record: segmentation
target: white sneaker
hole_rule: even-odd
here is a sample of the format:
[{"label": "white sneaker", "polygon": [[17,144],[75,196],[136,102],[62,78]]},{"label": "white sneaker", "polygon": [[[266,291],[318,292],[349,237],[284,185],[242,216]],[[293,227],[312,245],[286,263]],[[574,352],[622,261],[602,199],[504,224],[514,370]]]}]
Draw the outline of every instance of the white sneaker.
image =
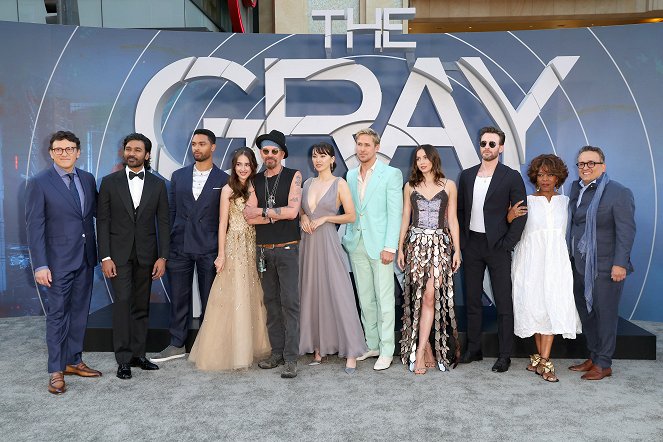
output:
[{"label": "white sneaker", "polygon": [[379,351],[377,350],[370,350],[368,351],[362,355],[356,358],[357,361],[362,361],[368,358],[373,357],[378,357],[379,355]]},{"label": "white sneaker", "polygon": [[393,358],[391,357],[387,357],[379,356],[374,366],[374,370],[384,370],[390,367]]}]

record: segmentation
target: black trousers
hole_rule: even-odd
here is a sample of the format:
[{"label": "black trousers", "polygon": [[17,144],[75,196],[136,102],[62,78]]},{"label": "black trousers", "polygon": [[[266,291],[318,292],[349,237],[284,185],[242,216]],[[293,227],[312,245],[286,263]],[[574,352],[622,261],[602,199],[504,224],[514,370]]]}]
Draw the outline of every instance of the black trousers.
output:
[{"label": "black trousers", "polygon": [[178,347],[184,346],[188,333],[192,308],[192,288],[194,272],[194,266],[197,271],[198,288],[201,300],[201,309],[200,322],[202,323],[211,287],[216,275],[216,270],[214,264],[217,254],[203,254],[171,253],[167,263],[168,277],[170,284],[170,295],[171,303],[169,327],[171,338],[171,345]]},{"label": "black trousers", "polygon": [[576,305],[589,351],[589,357],[595,365],[605,368],[612,367],[612,357],[615,351],[618,320],[618,309],[625,281],[617,282],[612,281],[610,272],[599,272],[597,278],[594,282],[592,311],[588,313],[584,292],[584,276],[576,268],[576,261],[572,260],[574,283],[574,294]]},{"label": "black trousers", "polygon": [[[266,269],[262,274],[261,283],[264,294],[264,301],[267,313],[267,328],[273,355],[282,355],[287,362],[296,362],[299,352],[299,318],[300,312],[299,281],[299,248],[297,244],[284,247],[269,249],[262,249]],[[256,256],[259,262],[262,248],[258,246]]]},{"label": "black trousers", "polygon": [[464,264],[464,272],[466,292],[467,332],[467,350],[473,353],[481,351],[482,321],[483,305],[482,307],[483,280],[486,267],[489,271],[490,279],[497,311],[497,319],[499,350],[499,357],[509,358],[512,352],[514,333],[511,269],[511,252],[503,249],[490,247],[485,234],[471,232],[468,241],[462,252]]},{"label": "black trousers", "polygon": [[135,249],[127,263],[120,265],[116,265],[117,275],[111,281],[114,295],[113,312],[113,345],[117,364],[128,363],[132,357],[144,357],[148,327],[149,311],[149,302],[152,279],[151,274],[153,265],[147,266],[140,265],[136,256]]}]

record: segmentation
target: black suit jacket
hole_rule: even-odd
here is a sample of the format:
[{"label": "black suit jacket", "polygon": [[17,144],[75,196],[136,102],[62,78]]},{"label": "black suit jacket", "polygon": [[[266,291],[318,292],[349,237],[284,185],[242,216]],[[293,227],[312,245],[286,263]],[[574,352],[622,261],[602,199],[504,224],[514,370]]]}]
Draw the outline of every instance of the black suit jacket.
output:
[{"label": "black suit jacket", "polygon": [[135,213],[125,170],[124,168],[103,178],[99,193],[97,213],[97,231],[99,254],[100,259],[111,257],[116,265],[126,264],[129,259],[135,242],[137,259],[142,266],[152,266],[159,257],[168,258],[169,248],[169,219],[168,198],[165,182],[148,171],[144,178],[144,185],[139,206]]},{"label": "black suit jacket", "polygon": [[170,253],[211,254],[216,254],[218,250],[219,211],[221,190],[228,180],[227,174],[214,165],[198,199],[194,199],[192,190],[193,176],[193,164],[175,171],[172,175],[169,191],[170,223],[171,223],[170,248]]},{"label": "black suit jacket", "polygon": [[[525,186],[520,173],[502,164],[498,163],[490,183],[483,208],[487,240],[491,247],[497,247],[509,250],[513,249],[521,237],[526,221],[526,216],[518,217],[509,225],[506,218],[510,206],[522,200],[525,206],[527,202]],[[473,192],[475,180],[480,166],[480,164],[460,172],[457,209],[460,231],[461,250],[467,244],[473,199]]]}]

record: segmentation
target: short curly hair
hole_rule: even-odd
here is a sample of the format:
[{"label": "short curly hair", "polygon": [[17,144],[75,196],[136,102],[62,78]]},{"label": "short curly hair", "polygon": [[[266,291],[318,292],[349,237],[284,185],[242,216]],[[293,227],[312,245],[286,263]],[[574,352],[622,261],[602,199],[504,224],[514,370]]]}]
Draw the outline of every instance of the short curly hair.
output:
[{"label": "short curly hair", "polygon": [[531,183],[535,185],[537,184],[537,175],[542,167],[557,178],[557,186],[560,187],[565,181],[568,176],[568,169],[562,159],[555,155],[551,154],[543,154],[533,158],[528,168],[527,175]]}]

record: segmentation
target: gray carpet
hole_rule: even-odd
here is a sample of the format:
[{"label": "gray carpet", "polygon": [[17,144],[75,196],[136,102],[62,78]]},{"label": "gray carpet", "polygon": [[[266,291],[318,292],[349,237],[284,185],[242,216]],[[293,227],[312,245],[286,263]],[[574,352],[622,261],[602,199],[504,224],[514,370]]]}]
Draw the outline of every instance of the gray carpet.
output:
[{"label": "gray carpet", "polygon": [[372,371],[373,360],[360,362],[358,372],[350,377],[342,371],[343,361],[335,358],[320,366],[307,367],[308,358],[300,358],[300,375],[294,380],[281,379],[278,370],[253,369],[234,373],[209,373],[196,371],[186,359],[162,363],[159,372],[144,372],[135,368],[133,380],[123,381],[115,377],[116,367],[112,353],[86,353],[83,358],[89,365],[105,372],[101,379],[67,378],[68,393],[58,397],[47,393],[46,355],[43,317],[0,319],[3,384],[0,396],[0,441],[93,440],[384,440],[583,440],[663,440],[663,323],[637,322],[657,336],[657,361],[615,361],[613,377],[597,382],[582,381],[565,367],[576,361],[556,360],[560,383],[552,384],[525,370],[527,359],[515,359],[508,373],[491,373],[492,359],[460,367],[450,372],[429,371],[425,376],[414,376],[398,363],[382,373]]}]

